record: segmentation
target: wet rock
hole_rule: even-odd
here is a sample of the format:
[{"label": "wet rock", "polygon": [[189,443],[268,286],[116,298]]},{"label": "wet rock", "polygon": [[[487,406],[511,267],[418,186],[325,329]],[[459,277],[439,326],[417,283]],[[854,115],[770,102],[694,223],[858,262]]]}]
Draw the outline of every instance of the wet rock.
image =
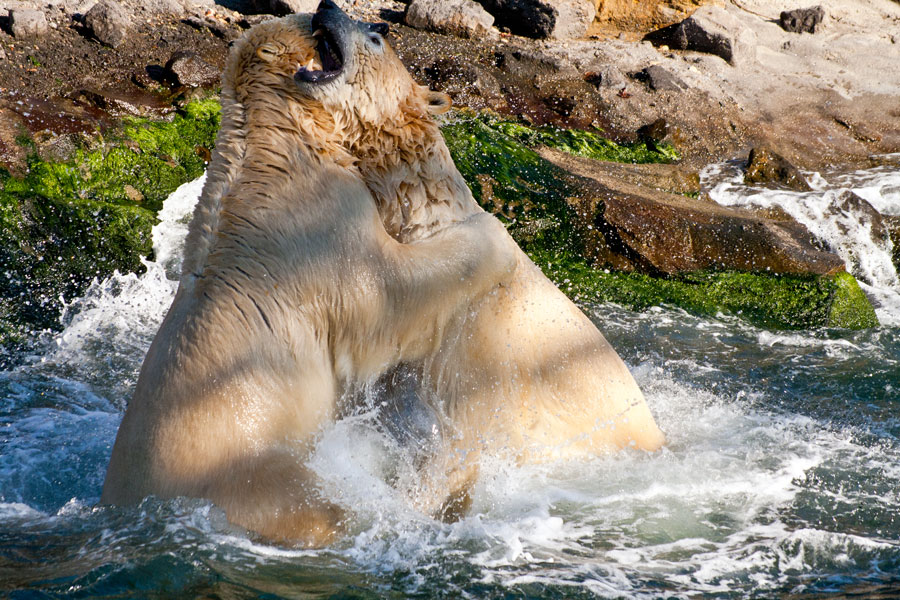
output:
[{"label": "wet rock", "polygon": [[[877,242],[886,242],[889,238],[888,228],[883,217],[868,201],[849,190],[845,190],[826,211],[826,216],[839,217],[843,212],[851,215],[862,224],[868,227],[871,238]],[[840,219],[834,219],[837,226],[845,233],[850,233],[849,229],[840,223]]]},{"label": "wet rock", "polygon": [[119,4],[110,0],[101,0],[90,9],[84,16],[84,23],[91,35],[103,44],[114,48],[119,46],[125,39],[131,23],[131,17]]},{"label": "wet rock", "polygon": [[497,26],[508,28],[511,33],[538,39],[547,38],[562,39],[583,37],[596,15],[596,9],[592,0],[477,0],[485,9],[495,17]]},{"label": "wet rock", "polygon": [[817,5],[812,7],[781,12],[779,20],[780,26],[786,31],[796,33],[815,33],[824,20],[825,12],[822,6]]},{"label": "wet rock", "polygon": [[811,191],[810,186],[797,168],[784,158],[768,148],[758,147],[751,150],[748,158],[748,162],[745,171],[744,182],[750,185],[757,184],[782,186],[798,191]]},{"label": "wet rock", "polygon": [[646,82],[654,91],[680,91],[688,88],[682,80],[660,65],[652,65],[635,74],[635,79]]},{"label": "wet rock", "polygon": [[495,34],[493,28],[494,18],[482,6],[471,0],[413,0],[406,11],[405,20],[406,24],[416,28],[466,38],[470,38]]},{"label": "wet rock", "polygon": [[613,166],[555,151],[542,151],[540,155],[559,167],[587,180],[577,195],[577,226],[585,243],[584,254],[594,265],[625,271],[635,271],[652,275],[672,275],[708,270],[726,270],[789,274],[833,275],[846,270],[843,261],[838,255],[818,249],[813,237],[806,228],[792,219],[772,220],[741,209],[724,207],[704,199],[694,199],[648,188],[652,180],[659,182],[652,187],[671,188],[684,184],[697,186],[699,182],[677,166],[667,165]]},{"label": "wet rock", "polygon": [[199,55],[189,50],[180,50],[173,54],[165,66],[166,79],[176,86],[196,87],[213,85],[219,82],[220,70],[202,59]]},{"label": "wet rock", "polygon": [[686,19],[680,22],[647,34],[644,39],[658,46],[665,45],[672,49],[696,51],[716,55],[733,65],[751,60],[755,57],[756,36],[754,32],[744,26],[736,17],[723,7],[711,6],[703,6]]},{"label": "wet rock", "polygon": [[586,253],[595,264],[609,266],[621,270],[635,270],[656,274],[671,275],[701,270],[717,269],[785,274],[805,274],[832,275],[845,270],[844,263],[837,255],[817,249],[812,237],[804,226],[794,221],[778,221],[762,218],[742,210],[721,207],[713,203],[623,186],[619,189],[606,191],[592,201],[593,228],[588,230]]},{"label": "wet rock", "polygon": [[664,139],[668,134],[668,125],[665,119],[660,118],[651,123],[641,126],[636,132],[638,140],[644,142],[651,151],[658,151],[656,144]]},{"label": "wet rock", "polygon": [[43,12],[31,9],[15,9],[10,12],[10,29],[13,35],[17,38],[37,37],[46,34],[49,29],[49,24]]},{"label": "wet rock", "polygon": [[892,243],[892,260],[897,269],[900,270],[900,216],[884,216],[883,218],[888,235]]},{"label": "wet rock", "polygon": [[507,105],[499,83],[489,70],[477,63],[456,57],[435,59],[424,67],[423,71],[429,85],[434,89],[450,94],[456,104],[460,104],[473,108],[491,108],[498,111]]}]

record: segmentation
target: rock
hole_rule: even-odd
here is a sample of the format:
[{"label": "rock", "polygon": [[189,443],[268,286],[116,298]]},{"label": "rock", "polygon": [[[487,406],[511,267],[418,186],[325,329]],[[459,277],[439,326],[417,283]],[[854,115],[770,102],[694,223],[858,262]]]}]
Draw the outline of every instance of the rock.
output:
[{"label": "rock", "polygon": [[751,150],[749,155],[744,178],[746,184],[773,184],[783,186],[798,191],[810,191],[811,187],[797,168],[781,156],[766,147],[758,147]]},{"label": "rock", "polygon": [[733,65],[755,58],[756,35],[726,9],[718,6],[703,6],[686,19],[680,22],[647,34],[644,39],[658,46],[667,46],[671,49],[696,51],[716,55]]},{"label": "rock", "polygon": [[406,11],[405,20],[407,25],[420,29],[466,38],[471,38],[494,34],[492,27],[494,19],[482,6],[471,0],[413,0]]},{"label": "rock", "polygon": [[42,36],[47,33],[49,29],[49,24],[43,12],[38,10],[26,9],[15,9],[10,12],[10,29],[13,35],[17,38]]},{"label": "rock", "polygon": [[432,88],[450,94],[455,102],[475,109],[490,108],[496,110],[504,108],[506,103],[501,87],[489,70],[476,62],[450,56],[445,58],[437,58],[422,68],[428,83]]},{"label": "rock", "polygon": [[713,203],[665,194],[652,194],[636,188],[631,190],[614,190],[603,194],[593,201],[593,229],[588,230],[588,246],[585,253],[597,264],[610,266],[622,270],[637,270],[650,273],[670,275],[701,270],[728,270],[790,274],[805,274],[832,275],[845,270],[843,260],[835,254],[818,249],[806,228],[797,222],[765,219],[741,210],[721,207]]},{"label": "rock", "polygon": [[114,48],[118,46],[124,41],[131,23],[131,19],[128,13],[117,3],[110,0],[101,0],[84,14],[84,23],[91,34],[100,42]]},{"label": "rock", "polygon": [[220,69],[208,63],[195,53],[189,50],[182,50],[174,53],[164,67],[168,79],[177,86],[195,87],[212,85],[218,83],[220,76]]},{"label": "rock", "polygon": [[229,8],[243,14],[269,14],[277,16],[282,16],[294,13],[305,13],[314,12],[319,4],[319,0],[232,0],[219,2]]},{"label": "rock", "polygon": [[824,20],[825,12],[822,6],[817,5],[809,8],[786,11],[781,12],[779,20],[780,25],[786,32],[801,33],[815,33]]},{"label": "rock", "polygon": [[596,15],[596,8],[591,0],[477,0],[494,17],[496,26],[508,28],[511,33],[528,37],[541,39],[546,38],[563,39],[583,37]]},{"label": "rock", "polygon": [[892,260],[896,268],[900,271],[900,216],[887,216],[883,217],[886,228],[893,247],[892,254]]},{"label": "rock", "polygon": [[652,65],[635,74],[635,79],[647,82],[651,89],[658,91],[679,91],[687,89],[687,85],[679,78],[660,65]]},{"label": "rock", "polygon": [[653,122],[639,127],[636,132],[638,140],[644,142],[651,151],[658,151],[656,144],[664,139],[668,134],[668,124],[664,118],[658,118]]},{"label": "rock", "polygon": [[[610,172],[596,161],[570,156],[560,152],[541,152],[542,156],[558,166],[593,182],[580,193],[576,212],[582,221],[579,226],[585,243],[585,255],[593,264],[623,271],[634,271],[655,275],[672,275],[707,270],[726,270],[789,274],[833,275],[845,270],[843,260],[835,254],[819,250],[807,228],[793,220],[773,220],[739,209],[723,207],[713,202],[653,190],[625,180],[620,170]],[[674,174],[671,166],[661,166],[660,173]]]},{"label": "rock", "polygon": [[583,77],[586,82],[598,87],[620,89],[626,85],[626,80],[623,74],[614,66],[608,65],[599,68],[595,70],[586,72]]},{"label": "rock", "polygon": [[[884,242],[889,239],[889,231],[884,218],[868,201],[849,190],[845,190],[827,210],[826,215],[837,217],[842,212],[849,213],[856,220],[869,227],[871,238],[875,241]],[[838,222],[837,224],[846,234],[851,232]]]}]

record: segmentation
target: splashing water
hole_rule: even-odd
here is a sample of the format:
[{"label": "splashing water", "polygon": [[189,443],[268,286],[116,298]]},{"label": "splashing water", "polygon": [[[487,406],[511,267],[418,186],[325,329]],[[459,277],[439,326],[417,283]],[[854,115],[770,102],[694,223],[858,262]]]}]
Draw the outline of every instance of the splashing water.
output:
[{"label": "splashing water", "polygon": [[[832,591],[887,597],[900,586],[900,360],[899,311],[884,303],[879,309],[883,327],[866,331],[770,332],[731,318],[700,318],[662,307],[637,313],[612,305],[587,307],[591,316],[630,365],[669,441],[658,453],[626,452],[580,461],[524,466],[489,459],[483,465],[469,517],[448,525],[415,511],[395,482],[416,479],[410,450],[382,429],[374,403],[324,430],[310,465],[321,475],[323,491],[352,512],[349,535],[333,547],[315,551],[264,546],[232,528],[217,508],[201,500],[147,501],[135,508],[95,507],[116,430],[144,354],[174,294],[185,225],[203,182],[199,180],[177,190],[166,203],[154,236],[155,257],[141,276],[117,276],[94,284],[85,296],[65,309],[63,332],[20,369],[0,374],[0,593],[39,597],[326,597],[677,597],[815,597]],[[890,215],[893,172],[825,176],[817,192],[794,196],[744,188],[723,170],[706,174],[718,199],[761,204],[768,193],[805,208],[796,210],[813,232],[832,243],[814,218],[816,197],[847,187]],[[860,263],[873,288],[892,290],[897,282],[876,261]],[[863,226],[851,230],[862,246],[847,252],[871,253]]]},{"label": "splashing water", "polygon": [[[849,172],[806,173],[812,192],[798,192],[746,186],[743,182],[743,171],[737,163],[713,164],[701,172],[701,182],[713,200],[722,205],[764,209],[779,208],[795,219],[844,260],[848,271],[856,277],[875,305],[877,314],[882,323],[886,319],[895,324],[896,315],[900,313],[900,280],[892,260],[893,244],[873,213],[873,209],[882,215],[900,216],[900,154],[881,156],[886,164],[869,170]],[[864,201],[842,201],[850,192]]]}]

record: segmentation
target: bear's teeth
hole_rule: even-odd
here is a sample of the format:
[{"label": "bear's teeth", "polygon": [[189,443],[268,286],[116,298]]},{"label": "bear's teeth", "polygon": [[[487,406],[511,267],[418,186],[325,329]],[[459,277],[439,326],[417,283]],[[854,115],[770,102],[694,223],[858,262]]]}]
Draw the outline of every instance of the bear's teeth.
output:
[{"label": "bear's teeth", "polygon": [[308,62],[302,67],[308,71],[318,71],[322,69],[321,65],[317,62],[316,62],[314,58],[310,58]]}]

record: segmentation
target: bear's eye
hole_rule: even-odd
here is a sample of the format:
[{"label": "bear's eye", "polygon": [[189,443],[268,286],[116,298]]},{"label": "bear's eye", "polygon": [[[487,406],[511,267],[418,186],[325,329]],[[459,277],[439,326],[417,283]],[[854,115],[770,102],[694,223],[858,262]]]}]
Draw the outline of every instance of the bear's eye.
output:
[{"label": "bear's eye", "polygon": [[382,39],[379,35],[375,34],[369,34],[369,40],[377,47],[379,47],[383,44]]},{"label": "bear's eye", "polygon": [[274,44],[265,44],[257,49],[256,53],[259,58],[267,62],[271,62],[278,58],[282,53],[283,49],[280,45]]}]

